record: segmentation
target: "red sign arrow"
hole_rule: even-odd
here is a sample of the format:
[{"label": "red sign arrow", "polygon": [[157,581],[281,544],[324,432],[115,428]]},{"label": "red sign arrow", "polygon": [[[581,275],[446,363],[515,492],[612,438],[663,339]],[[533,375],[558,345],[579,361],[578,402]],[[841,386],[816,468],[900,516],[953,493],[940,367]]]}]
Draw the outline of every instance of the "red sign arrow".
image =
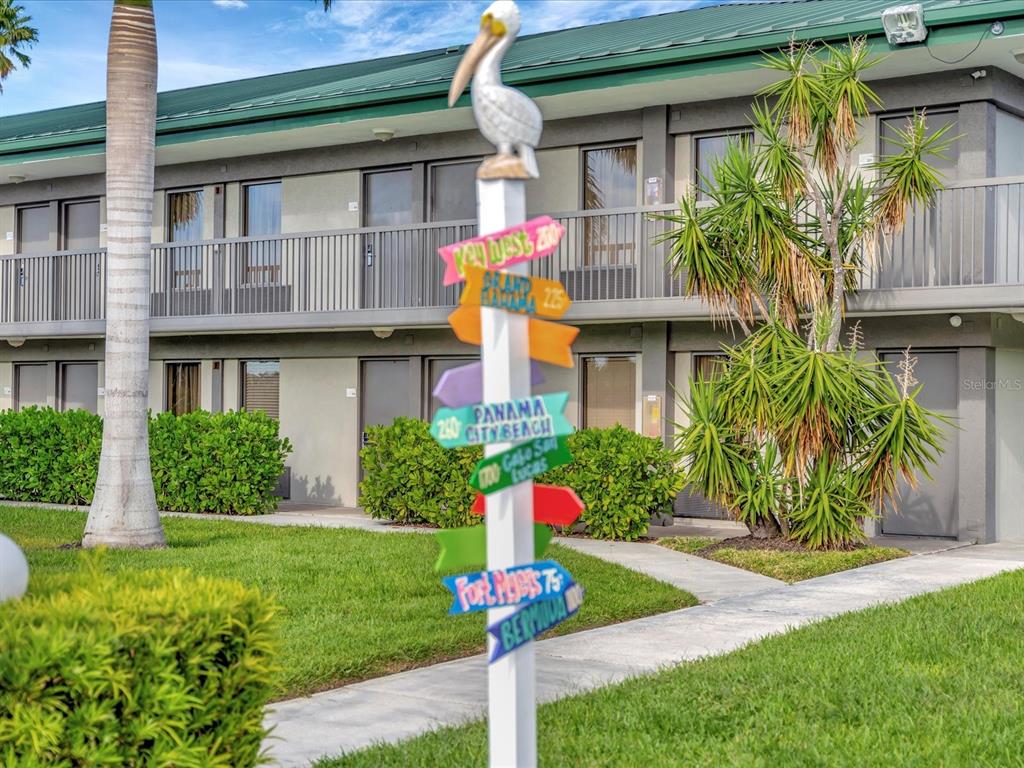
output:
[{"label": "red sign arrow", "polygon": [[[533,508],[534,522],[560,526],[568,526],[575,522],[586,507],[572,488],[539,484],[534,483]],[[483,494],[477,494],[471,510],[475,514],[484,516],[485,504]]]}]

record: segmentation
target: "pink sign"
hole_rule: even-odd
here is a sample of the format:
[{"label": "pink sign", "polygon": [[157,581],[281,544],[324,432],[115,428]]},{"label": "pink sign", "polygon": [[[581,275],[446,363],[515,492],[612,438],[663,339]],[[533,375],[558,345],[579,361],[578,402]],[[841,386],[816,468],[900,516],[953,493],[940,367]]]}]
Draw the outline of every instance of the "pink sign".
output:
[{"label": "pink sign", "polygon": [[465,280],[466,265],[492,269],[498,269],[548,255],[556,250],[565,228],[548,216],[542,216],[498,232],[477,237],[440,248],[438,252],[445,262],[444,286],[448,286]]}]

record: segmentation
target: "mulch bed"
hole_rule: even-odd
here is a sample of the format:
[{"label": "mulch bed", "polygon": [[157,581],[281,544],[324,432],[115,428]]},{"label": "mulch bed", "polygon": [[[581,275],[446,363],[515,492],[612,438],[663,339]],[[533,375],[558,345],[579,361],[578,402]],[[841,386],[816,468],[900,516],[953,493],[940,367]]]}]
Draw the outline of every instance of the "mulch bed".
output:
[{"label": "mulch bed", "polygon": [[[709,554],[720,549],[781,551],[806,552],[814,552],[800,542],[779,537],[767,538],[754,538],[749,535],[725,539],[697,550],[697,554]],[[843,549],[847,551],[864,548],[864,544],[856,544]]]}]

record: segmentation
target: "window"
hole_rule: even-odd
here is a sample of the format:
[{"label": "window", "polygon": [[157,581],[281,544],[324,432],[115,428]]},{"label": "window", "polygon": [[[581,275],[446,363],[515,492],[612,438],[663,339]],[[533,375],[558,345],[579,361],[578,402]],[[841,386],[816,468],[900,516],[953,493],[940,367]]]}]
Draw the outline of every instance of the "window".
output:
[{"label": "window", "polygon": [[479,360],[479,358],[436,358],[428,360],[428,385],[427,400],[430,409],[426,417],[429,421],[438,408],[443,407],[443,403],[433,396],[433,392],[438,383],[445,372]]},{"label": "window", "polygon": [[66,250],[93,250],[99,248],[100,240],[100,206],[98,200],[71,202],[62,204],[62,247]]},{"label": "window", "polygon": [[[584,150],[583,155],[583,207],[588,210],[633,207],[637,202],[637,149],[635,145]],[[583,263],[588,266],[607,266],[632,263],[635,249],[635,219],[629,214],[609,214],[584,218],[584,238]]]},{"label": "window", "polygon": [[430,220],[436,222],[476,219],[476,171],[479,165],[478,161],[456,163],[435,165],[431,167],[430,210]]},{"label": "window", "polygon": [[195,362],[166,363],[166,394],[165,409],[177,416],[187,414],[200,408],[200,364]]},{"label": "window", "polygon": [[718,134],[698,137],[695,141],[695,181],[698,193],[698,200],[708,200],[707,190],[708,186],[705,179],[713,179],[715,167],[725,155],[728,147],[739,142],[749,145],[753,140],[753,132],[749,130],[740,130]]},{"label": "window", "polygon": [[242,384],[241,401],[241,409],[248,412],[262,411],[274,419],[279,419],[280,364],[278,360],[243,361],[241,375]]},{"label": "window", "polygon": [[365,225],[370,227],[385,226],[398,226],[413,223],[412,174],[410,168],[368,173],[364,176],[365,192]]},{"label": "window", "polygon": [[91,413],[97,413],[97,400],[98,370],[97,363],[62,363],[59,368],[60,396],[60,407],[62,411],[75,410],[85,410]]},{"label": "window", "polygon": [[635,145],[620,146],[585,150],[583,154],[584,177],[583,200],[583,207],[588,210],[636,206],[637,200],[637,149]]},{"label": "window", "polygon": [[[169,242],[196,243],[203,238],[203,190],[174,191],[168,194],[167,228]],[[197,245],[175,247],[171,250],[173,287],[178,290],[201,287],[202,274],[202,247]]]},{"label": "window", "polygon": [[281,263],[281,241],[275,237],[281,233],[281,181],[248,184],[244,188],[244,236],[254,238],[268,238],[245,244],[245,268],[244,283],[252,285],[276,284],[280,281]]},{"label": "window", "polygon": [[[892,155],[900,152],[897,130],[906,132],[909,115],[905,115],[883,117],[880,121],[880,135],[879,150],[881,155]],[[958,160],[958,142],[954,141],[942,157],[930,154],[926,159],[927,163],[940,171],[942,179],[947,181],[956,179]],[[946,125],[951,126],[946,134],[946,138],[954,138],[957,134],[957,112],[925,112],[926,135],[930,136]]]},{"label": "window", "polygon": [[629,429],[636,429],[636,356],[597,356],[584,358],[582,370],[583,380],[583,427],[605,428],[620,424]]},{"label": "window", "polygon": [[47,389],[47,378],[48,366],[44,363],[35,363],[31,364],[15,364],[13,381],[14,407],[15,411],[32,406],[44,407],[48,406]]},{"label": "window", "polygon": [[721,377],[723,373],[723,366],[728,357],[727,355],[719,353],[699,353],[694,355],[693,361],[694,373],[694,379],[707,382],[715,381]]},{"label": "window", "polygon": [[[203,237],[204,212],[203,207],[204,195],[203,190],[193,190],[172,192],[168,194],[168,241],[173,242],[199,242]],[[267,185],[253,185],[262,187]]]},{"label": "window", "polygon": [[33,254],[44,253],[51,250],[50,244],[51,222],[49,205],[36,206],[17,208],[17,254]]}]

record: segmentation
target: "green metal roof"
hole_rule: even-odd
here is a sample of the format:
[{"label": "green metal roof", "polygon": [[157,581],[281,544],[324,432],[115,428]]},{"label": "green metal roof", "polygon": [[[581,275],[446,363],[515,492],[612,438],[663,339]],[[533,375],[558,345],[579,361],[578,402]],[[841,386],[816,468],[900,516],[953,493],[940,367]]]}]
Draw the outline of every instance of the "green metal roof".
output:
[{"label": "green metal roof", "polygon": [[[791,39],[843,39],[850,35],[881,36],[880,11],[897,0],[768,0],[764,2],[738,2],[520,37],[505,60],[504,78],[534,96],[587,88],[663,79],[734,60],[732,66],[750,66],[757,52],[780,45]],[[158,145],[255,130],[267,130],[444,108],[447,86],[465,46],[453,47],[165,92],[158,95]],[[0,156],[22,155],[32,159],[102,150],[105,103],[95,103],[0,118]],[[921,0],[933,40],[936,30],[990,21],[1019,19],[1024,32],[1024,2],[1020,0]]]}]

